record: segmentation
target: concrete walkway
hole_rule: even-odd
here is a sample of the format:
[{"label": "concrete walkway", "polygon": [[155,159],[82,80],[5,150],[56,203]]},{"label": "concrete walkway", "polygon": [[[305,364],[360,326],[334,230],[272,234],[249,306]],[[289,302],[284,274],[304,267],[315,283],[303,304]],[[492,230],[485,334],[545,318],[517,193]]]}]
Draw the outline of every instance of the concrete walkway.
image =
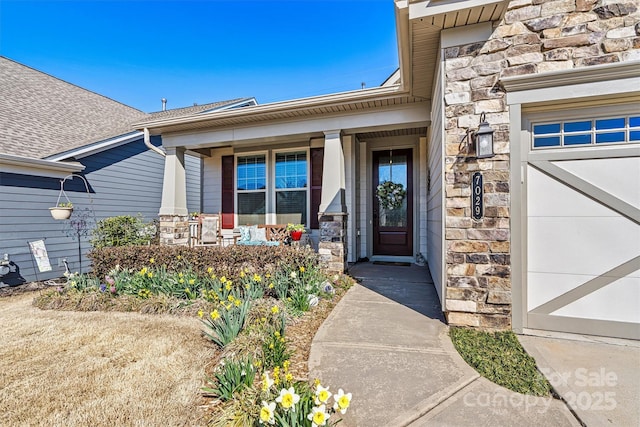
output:
[{"label": "concrete walkway", "polygon": [[319,378],[335,393],[340,388],[353,393],[352,405],[340,425],[345,427],[446,426],[576,426],[581,425],[560,400],[521,395],[497,386],[482,378],[460,358],[447,335],[448,329],[441,315],[437,295],[427,268],[415,266],[382,266],[365,263],[353,266],[348,272],[362,283],[351,288],[319,330],[313,341],[309,362],[311,376]]}]

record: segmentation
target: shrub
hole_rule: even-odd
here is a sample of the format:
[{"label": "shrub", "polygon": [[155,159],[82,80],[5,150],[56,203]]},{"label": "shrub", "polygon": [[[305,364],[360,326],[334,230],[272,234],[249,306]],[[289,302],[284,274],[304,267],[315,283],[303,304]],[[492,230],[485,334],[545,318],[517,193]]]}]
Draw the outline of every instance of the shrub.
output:
[{"label": "shrub", "polygon": [[155,236],[156,232],[156,226],[152,223],[145,223],[141,215],[135,216],[126,215],[106,218],[97,222],[96,227],[92,232],[93,238],[91,242],[94,248],[113,247],[136,245],[147,245],[151,243]]},{"label": "shrub", "polygon": [[93,249],[89,254],[93,264],[93,271],[96,276],[103,277],[118,265],[120,268],[138,271],[144,267],[149,267],[151,258],[156,266],[165,266],[168,271],[174,272],[190,269],[199,276],[210,275],[233,277],[238,277],[241,271],[247,271],[251,274],[258,272],[265,274],[271,274],[285,266],[296,269],[302,266],[318,265],[318,256],[311,248],[300,248],[285,246],[272,247],[248,246],[235,245],[226,247],[204,247],[164,246],[152,245],[146,246],[104,247]]}]

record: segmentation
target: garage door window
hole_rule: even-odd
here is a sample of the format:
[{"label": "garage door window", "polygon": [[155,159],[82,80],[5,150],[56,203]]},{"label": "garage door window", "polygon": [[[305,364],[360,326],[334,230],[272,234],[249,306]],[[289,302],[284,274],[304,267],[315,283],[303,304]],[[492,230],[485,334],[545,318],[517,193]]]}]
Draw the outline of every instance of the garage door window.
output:
[{"label": "garage door window", "polygon": [[557,122],[533,123],[533,149],[541,149],[555,147],[565,147],[617,143],[640,142],[640,116],[598,118]]}]

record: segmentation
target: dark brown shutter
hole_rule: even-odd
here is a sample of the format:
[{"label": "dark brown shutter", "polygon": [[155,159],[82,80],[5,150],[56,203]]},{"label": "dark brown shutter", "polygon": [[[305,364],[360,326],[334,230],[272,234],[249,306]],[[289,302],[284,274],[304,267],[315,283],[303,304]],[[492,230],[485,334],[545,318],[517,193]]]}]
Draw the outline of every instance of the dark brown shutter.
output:
[{"label": "dark brown shutter", "polygon": [[234,229],[234,155],[222,156],[222,186],[221,190],[222,208],[222,229]]},{"label": "dark brown shutter", "polygon": [[310,225],[311,229],[319,229],[319,224],[318,217],[319,207],[321,203],[323,167],[324,148],[310,148],[310,154],[311,184],[310,188],[311,192],[311,206]]}]

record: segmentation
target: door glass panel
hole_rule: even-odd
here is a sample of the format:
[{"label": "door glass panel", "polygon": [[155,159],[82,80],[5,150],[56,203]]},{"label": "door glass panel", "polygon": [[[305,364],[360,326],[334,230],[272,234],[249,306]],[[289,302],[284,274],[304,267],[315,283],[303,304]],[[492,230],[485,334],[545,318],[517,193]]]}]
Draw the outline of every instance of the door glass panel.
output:
[{"label": "door glass panel", "polygon": [[[402,184],[403,191],[407,191],[407,155],[393,155],[392,157],[388,154],[379,156],[378,175],[378,183],[382,184],[386,181],[390,181],[396,184]],[[380,227],[407,227],[407,200],[406,193],[401,205],[392,209],[383,207],[380,203],[378,207],[379,209],[378,219]]]}]

